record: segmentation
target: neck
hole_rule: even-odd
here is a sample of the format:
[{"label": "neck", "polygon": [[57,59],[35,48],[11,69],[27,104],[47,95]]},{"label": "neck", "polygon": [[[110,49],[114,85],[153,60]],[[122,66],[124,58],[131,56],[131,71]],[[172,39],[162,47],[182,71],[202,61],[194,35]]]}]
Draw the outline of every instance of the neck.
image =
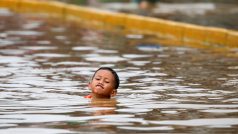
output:
[{"label": "neck", "polygon": [[110,99],[111,98],[110,94],[109,96],[100,95],[92,93],[93,94],[91,94],[93,99]]}]

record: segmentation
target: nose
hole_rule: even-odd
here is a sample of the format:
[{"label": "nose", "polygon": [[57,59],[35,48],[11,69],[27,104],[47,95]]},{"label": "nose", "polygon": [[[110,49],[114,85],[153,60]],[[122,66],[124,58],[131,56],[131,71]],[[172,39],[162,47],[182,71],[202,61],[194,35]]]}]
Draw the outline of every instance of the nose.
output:
[{"label": "nose", "polygon": [[101,84],[103,84],[103,80],[102,79],[98,82]]}]

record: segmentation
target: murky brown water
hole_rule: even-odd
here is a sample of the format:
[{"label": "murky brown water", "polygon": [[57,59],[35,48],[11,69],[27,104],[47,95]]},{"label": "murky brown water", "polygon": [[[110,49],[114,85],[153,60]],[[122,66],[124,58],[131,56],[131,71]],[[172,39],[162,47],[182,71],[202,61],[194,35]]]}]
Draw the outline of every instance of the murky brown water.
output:
[{"label": "murky brown water", "polygon": [[[237,133],[238,129],[238,58],[227,57],[221,54],[187,47],[168,47],[149,40],[150,36],[141,36],[123,35],[113,31],[105,31],[89,29],[83,26],[78,26],[58,20],[49,20],[38,17],[28,17],[11,13],[5,10],[0,10],[0,108],[0,134],[19,133],[25,134],[40,133],[91,133],[95,132],[108,133],[199,133],[207,134],[218,133]],[[100,66],[109,66],[115,68],[118,72],[121,80],[121,84],[117,97],[111,100],[91,101],[82,97],[88,94],[87,83],[93,73]]]}]

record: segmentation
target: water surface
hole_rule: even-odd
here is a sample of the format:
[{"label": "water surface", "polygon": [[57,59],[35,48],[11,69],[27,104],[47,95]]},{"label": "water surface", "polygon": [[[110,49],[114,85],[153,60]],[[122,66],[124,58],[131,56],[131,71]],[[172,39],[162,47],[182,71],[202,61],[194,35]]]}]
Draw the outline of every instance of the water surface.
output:
[{"label": "water surface", "polygon": [[[121,133],[200,133],[208,134],[215,133],[236,133],[238,129],[238,57],[228,57],[220,53],[214,53],[210,51],[186,47],[166,46],[153,41],[154,36],[144,35],[125,35],[115,31],[107,31],[91,29],[84,26],[62,21],[16,14],[5,10],[1,10],[0,17],[0,112],[0,133],[50,133],[78,133],[82,132]],[[87,85],[94,71],[101,66],[113,67],[118,72],[121,82],[117,97],[113,99],[92,101],[82,97],[89,93]]]}]

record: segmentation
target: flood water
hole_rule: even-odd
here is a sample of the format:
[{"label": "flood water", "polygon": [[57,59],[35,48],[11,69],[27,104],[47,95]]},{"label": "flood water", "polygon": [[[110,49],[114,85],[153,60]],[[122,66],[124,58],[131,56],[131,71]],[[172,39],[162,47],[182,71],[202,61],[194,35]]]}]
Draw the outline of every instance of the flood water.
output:
[{"label": "flood water", "polygon": [[[227,57],[223,54],[195,48],[166,46],[154,41],[153,36],[145,35],[125,35],[115,31],[106,31],[91,29],[81,25],[76,25],[69,22],[65,23],[61,20],[15,14],[7,10],[1,9],[0,14],[0,109],[0,134],[14,133],[21,134],[39,134],[44,133],[48,134],[63,133],[174,133],[201,133],[205,134],[220,133],[238,133],[238,57]],[[102,100],[92,101],[83,97],[89,93],[87,85],[94,71],[101,66],[113,67],[118,72],[121,82],[117,96],[110,100]]]}]

